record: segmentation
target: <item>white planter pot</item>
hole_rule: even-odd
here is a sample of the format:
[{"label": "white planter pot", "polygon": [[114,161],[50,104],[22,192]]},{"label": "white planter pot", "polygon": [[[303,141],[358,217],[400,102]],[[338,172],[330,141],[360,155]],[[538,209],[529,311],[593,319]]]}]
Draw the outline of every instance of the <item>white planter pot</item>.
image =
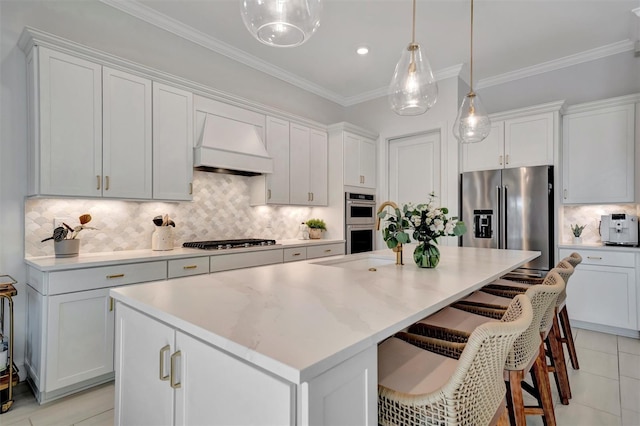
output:
[{"label": "white planter pot", "polygon": [[577,237],[573,236],[572,239],[573,244],[582,244],[582,239],[581,237]]},{"label": "white planter pot", "polygon": [[78,256],[79,252],[80,240],[78,239],[65,239],[60,241],[54,242],[55,257],[61,258],[68,257],[73,257]]}]

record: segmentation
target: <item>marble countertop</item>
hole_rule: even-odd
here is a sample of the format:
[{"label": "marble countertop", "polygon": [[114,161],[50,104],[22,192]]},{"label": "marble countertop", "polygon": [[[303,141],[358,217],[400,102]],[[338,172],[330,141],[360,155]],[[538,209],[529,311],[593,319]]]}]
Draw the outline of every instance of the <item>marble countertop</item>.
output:
[{"label": "marble countertop", "polygon": [[228,250],[207,250],[178,247],[168,251],[154,251],[150,249],[94,253],[80,253],[78,257],[58,258],[54,256],[46,256],[25,258],[26,263],[41,271],[45,272],[92,267],[117,265],[150,261],[165,260],[228,254],[299,247],[336,243],[344,243],[344,240],[328,240],[324,239],[310,240],[278,240],[274,246],[260,246],[244,248],[236,248]]},{"label": "marble countertop", "polygon": [[292,382],[299,383],[310,379],[415,322],[433,313],[506,273],[539,256],[540,252],[451,247],[441,246],[441,261],[436,269],[419,269],[411,259],[412,245],[405,247],[406,265],[396,266],[393,252],[389,250],[243,269],[112,289],[109,294],[117,300]]}]

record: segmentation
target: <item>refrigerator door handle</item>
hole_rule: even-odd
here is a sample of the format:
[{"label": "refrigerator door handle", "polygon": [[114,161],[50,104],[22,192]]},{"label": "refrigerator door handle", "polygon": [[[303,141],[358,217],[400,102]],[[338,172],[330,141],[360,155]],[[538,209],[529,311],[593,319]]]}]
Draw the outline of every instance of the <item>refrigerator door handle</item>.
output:
[{"label": "refrigerator door handle", "polygon": [[502,248],[502,235],[503,229],[502,225],[501,194],[501,187],[496,185],[496,201],[497,229],[497,242],[496,246],[498,249]]},{"label": "refrigerator door handle", "polygon": [[507,249],[507,243],[508,239],[507,232],[507,209],[508,205],[507,203],[508,193],[508,189],[507,185],[503,185],[503,201],[504,199],[502,214],[502,221],[503,219],[502,229],[503,241],[502,248]]}]

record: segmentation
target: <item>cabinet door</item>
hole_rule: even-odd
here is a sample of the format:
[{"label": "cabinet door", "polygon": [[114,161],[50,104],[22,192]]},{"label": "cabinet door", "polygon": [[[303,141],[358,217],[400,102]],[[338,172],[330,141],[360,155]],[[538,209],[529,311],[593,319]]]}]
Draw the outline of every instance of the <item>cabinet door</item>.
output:
[{"label": "cabinet door", "polygon": [[310,157],[310,130],[311,129],[291,123],[290,128],[290,204],[308,205],[311,199],[309,181],[310,183],[309,155]]},{"label": "cabinet door", "polygon": [[563,119],[563,148],[562,152],[563,203],[601,203],[634,202],[634,152],[635,136],[634,123],[635,105],[631,104],[565,115]]},{"label": "cabinet door", "polygon": [[33,153],[40,158],[34,164],[37,169],[32,173],[39,173],[39,194],[44,195],[101,196],[102,158],[102,107],[101,66],[97,64],[38,46],[39,52],[39,142],[39,150]]},{"label": "cabinet door", "polygon": [[486,139],[478,143],[462,144],[462,148],[461,152],[462,158],[462,172],[500,169],[504,167],[504,121],[497,121],[492,123],[490,132]]},{"label": "cabinet door", "polygon": [[152,168],[151,81],[123,72],[103,67],[103,197],[150,199],[152,195]]},{"label": "cabinet door", "polygon": [[360,173],[362,176],[362,186],[368,188],[376,188],[376,141],[367,139],[362,139],[360,145]]},{"label": "cabinet door", "polygon": [[48,297],[47,350],[45,391],[48,392],[106,374],[114,371],[113,359],[114,321],[113,312],[110,308],[108,289],[100,289],[59,295]]},{"label": "cabinet door", "polygon": [[289,204],[289,186],[290,182],[289,169],[290,164],[289,153],[290,144],[289,141],[289,122],[271,117],[267,117],[266,124],[266,144],[267,150],[273,161],[274,172],[266,175],[266,202],[269,204]]},{"label": "cabinet door", "polygon": [[[115,407],[114,424],[119,425],[172,425],[174,418],[173,390],[169,381],[170,363],[169,356],[175,352],[173,329],[118,302],[116,309],[116,332],[115,351],[116,369],[115,392]],[[166,376],[166,380],[161,380],[160,376]],[[166,346],[170,348],[162,351]]]},{"label": "cabinet door", "polygon": [[505,120],[504,125],[504,135],[505,143],[504,162],[505,168],[513,168],[529,166],[548,165],[553,165],[553,157],[554,141],[553,134],[554,126],[553,113],[541,114],[513,119]]},{"label": "cabinet door", "polygon": [[328,140],[326,132],[311,130],[310,135],[309,163],[310,179],[309,184],[311,195],[310,205],[319,206],[326,206],[328,203]]},{"label": "cabinet door", "polygon": [[153,198],[167,200],[191,200],[193,190],[192,186],[193,174],[193,97],[192,93],[162,84],[153,82]]},{"label": "cabinet door", "polygon": [[567,308],[571,319],[608,326],[637,330],[637,309],[636,302],[635,269],[618,267],[596,266],[581,264],[573,274],[567,288]]},{"label": "cabinet door", "polygon": [[176,347],[180,352],[180,388],[176,389],[175,396],[176,415],[175,424],[179,426],[184,425],[282,425],[295,424],[294,407],[294,386],[192,337],[178,331],[176,335]]},{"label": "cabinet door", "polygon": [[343,137],[344,146],[343,150],[344,154],[344,185],[355,186],[361,186],[360,155],[360,149],[361,139],[359,136],[344,132]]}]

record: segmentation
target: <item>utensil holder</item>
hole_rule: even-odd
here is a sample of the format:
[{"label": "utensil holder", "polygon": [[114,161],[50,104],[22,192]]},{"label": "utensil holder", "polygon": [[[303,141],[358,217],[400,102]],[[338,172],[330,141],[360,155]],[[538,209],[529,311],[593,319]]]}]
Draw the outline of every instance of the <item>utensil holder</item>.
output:
[{"label": "utensil holder", "polygon": [[77,257],[79,253],[80,239],[65,239],[60,241],[55,241],[54,244],[55,257],[60,258],[71,257]]},{"label": "utensil holder", "polygon": [[152,251],[164,251],[173,250],[174,246],[174,240],[171,226],[158,226],[154,231],[152,235]]}]

